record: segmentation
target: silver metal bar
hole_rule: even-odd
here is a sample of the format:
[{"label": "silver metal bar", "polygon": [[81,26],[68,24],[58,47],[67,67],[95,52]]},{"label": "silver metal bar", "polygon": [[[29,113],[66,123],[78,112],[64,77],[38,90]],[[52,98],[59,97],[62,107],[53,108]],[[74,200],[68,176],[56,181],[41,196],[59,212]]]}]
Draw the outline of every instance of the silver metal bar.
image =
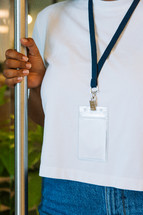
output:
[{"label": "silver metal bar", "polygon": [[[23,78],[25,79],[21,82],[23,83],[18,83],[15,87],[15,215],[28,215],[28,130],[27,97],[27,78]],[[14,0],[15,25],[15,49],[19,52],[26,54],[26,50],[25,48],[21,46],[20,39],[27,36],[27,0]]]}]

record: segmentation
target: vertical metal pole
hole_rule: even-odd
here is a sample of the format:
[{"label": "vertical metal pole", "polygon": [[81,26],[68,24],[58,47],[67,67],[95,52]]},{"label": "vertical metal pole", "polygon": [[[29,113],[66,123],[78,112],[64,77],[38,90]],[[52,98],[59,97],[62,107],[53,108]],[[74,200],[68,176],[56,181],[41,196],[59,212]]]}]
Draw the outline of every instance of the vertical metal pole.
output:
[{"label": "vertical metal pole", "polygon": [[[27,106],[27,78],[23,78],[25,79],[21,82],[23,83],[18,83],[15,87],[15,215],[28,215],[28,142],[28,127]],[[15,49],[19,52],[26,54],[26,52],[25,48],[21,46],[20,39],[27,36],[27,0],[14,0],[15,16]]]}]

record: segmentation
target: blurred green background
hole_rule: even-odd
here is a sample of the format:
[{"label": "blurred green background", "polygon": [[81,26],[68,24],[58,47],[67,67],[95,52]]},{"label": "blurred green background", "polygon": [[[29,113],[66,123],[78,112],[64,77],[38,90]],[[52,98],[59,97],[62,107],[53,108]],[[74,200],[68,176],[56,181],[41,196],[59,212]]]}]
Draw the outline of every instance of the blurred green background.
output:
[{"label": "blurred green background", "polygon": [[[0,0],[0,63],[0,215],[5,215],[9,214],[14,215],[14,89],[9,89],[5,84],[5,80],[2,74],[3,70],[3,65],[5,58],[5,51],[9,48],[14,48],[14,0]],[[40,202],[41,194],[41,179],[39,176],[39,169],[41,149],[42,144],[43,128],[33,122],[29,118],[28,150],[28,189],[29,215],[37,215],[38,211],[37,209]],[[28,13],[32,21],[32,22],[28,24],[28,36],[32,37],[32,33],[36,17],[39,11],[51,4],[58,2],[58,0],[28,0]]]}]

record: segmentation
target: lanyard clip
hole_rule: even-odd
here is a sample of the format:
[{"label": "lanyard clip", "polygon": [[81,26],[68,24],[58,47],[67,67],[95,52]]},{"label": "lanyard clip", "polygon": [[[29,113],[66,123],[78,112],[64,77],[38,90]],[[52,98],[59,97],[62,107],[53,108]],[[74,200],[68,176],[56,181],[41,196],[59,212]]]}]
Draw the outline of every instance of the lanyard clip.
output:
[{"label": "lanyard clip", "polygon": [[94,111],[96,110],[97,104],[97,95],[96,95],[98,90],[97,86],[96,88],[91,88],[91,93],[92,97],[91,95],[90,105],[90,109]]}]

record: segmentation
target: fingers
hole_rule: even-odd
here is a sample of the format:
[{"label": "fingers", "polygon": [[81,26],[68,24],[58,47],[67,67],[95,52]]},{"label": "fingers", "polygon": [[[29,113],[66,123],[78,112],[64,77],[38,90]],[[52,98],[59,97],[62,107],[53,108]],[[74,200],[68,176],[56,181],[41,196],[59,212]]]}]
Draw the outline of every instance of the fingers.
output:
[{"label": "fingers", "polygon": [[[29,54],[35,56],[40,56],[39,50],[38,49],[33,39],[31,38],[22,38],[21,40],[21,44],[29,49]],[[28,57],[23,54],[16,51],[16,50],[9,49],[5,52],[6,58],[7,59],[11,58],[12,59],[16,59],[18,60],[27,62],[28,61]]]},{"label": "fingers", "polygon": [[[26,61],[28,61],[28,57],[16,51],[16,50],[9,49],[5,52],[6,58],[6,59],[4,63],[4,68],[5,68],[4,72],[3,71],[5,77],[7,78],[11,77],[10,76],[10,72],[12,74],[14,74],[14,71],[12,70],[13,71],[8,70],[8,69],[15,69],[13,68],[18,69],[16,68],[25,69],[29,69],[31,68],[31,64],[28,62]],[[6,70],[7,70],[9,71],[5,71]],[[8,77],[7,76],[8,73]]]},{"label": "fingers", "polygon": [[8,79],[18,77],[23,77],[28,75],[29,74],[29,70],[24,70],[26,69],[22,70],[18,70],[10,69],[5,69],[3,73],[4,77]]},{"label": "fingers", "polygon": [[32,66],[30,62],[25,62],[13,59],[6,59],[5,64],[5,69],[11,68],[11,69],[15,68],[26,69],[30,69]]},{"label": "fingers", "polygon": [[33,39],[31,38],[22,38],[21,40],[21,44],[29,49],[29,54],[35,56],[40,55],[39,51]]},{"label": "fingers", "polygon": [[5,69],[3,73],[4,76],[6,77],[5,84],[10,87],[14,87],[15,85],[16,84],[22,82],[23,78],[29,74],[29,70],[24,70],[26,69],[22,70],[6,69]]},{"label": "fingers", "polygon": [[[21,44],[26,47],[28,48],[28,57],[23,54],[16,51],[17,50],[8,49],[5,54],[6,56],[5,64],[5,68],[3,72],[3,76],[4,75],[6,79],[5,82],[9,87],[14,87],[14,85],[21,82],[23,78],[29,74],[29,69],[32,74],[33,72],[31,68],[33,64],[33,67],[36,75],[38,70],[39,71],[45,71],[45,68],[41,57],[38,49],[33,39],[31,38],[24,38],[22,39],[21,40]],[[29,82],[32,83],[32,87],[35,86],[35,80],[41,81],[42,80],[34,76],[32,79],[30,74],[28,77]],[[43,72],[41,76],[43,77]]]},{"label": "fingers", "polygon": [[[28,75],[29,74],[29,70],[32,66],[30,62],[26,62],[28,61],[28,58],[24,55],[14,50],[9,49],[9,50],[6,51],[5,70],[4,68],[3,75],[4,75],[6,79],[5,81],[6,85],[10,87],[14,87],[14,85],[21,82],[24,76]],[[17,69],[18,68],[20,69]]]},{"label": "fingers", "polygon": [[13,59],[17,59],[18,60],[27,62],[28,61],[28,57],[24,55],[23,54],[16,51],[17,50],[8,49],[5,53],[6,59],[10,59],[9,58]]},{"label": "fingers", "polygon": [[11,88],[15,86],[15,84],[20,83],[23,79],[23,77],[15,77],[17,78],[6,79],[5,81],[6,85],[10,87]]}]

